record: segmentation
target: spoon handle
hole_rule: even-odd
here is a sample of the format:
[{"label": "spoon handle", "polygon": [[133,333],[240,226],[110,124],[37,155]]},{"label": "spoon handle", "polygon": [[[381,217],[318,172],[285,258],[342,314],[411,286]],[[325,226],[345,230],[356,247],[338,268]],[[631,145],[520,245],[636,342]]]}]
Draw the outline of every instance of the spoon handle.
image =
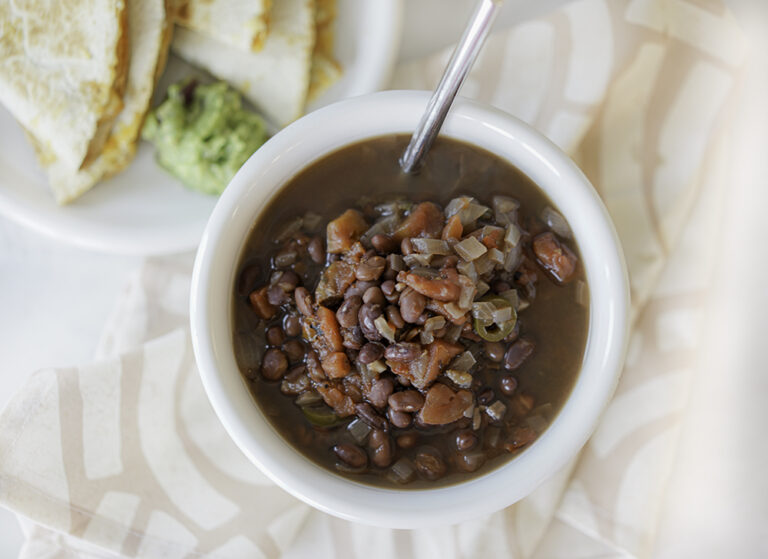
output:
[{"label": "spoon handle", "polygon": [[425,154],[429,150],[437,135],[458,92],[482,47],[503,0],[480,0],[478,5],[452,55],[439,84],[428,102],[426,110],[400,160],[401,169],[407,174],[417,171]]}]

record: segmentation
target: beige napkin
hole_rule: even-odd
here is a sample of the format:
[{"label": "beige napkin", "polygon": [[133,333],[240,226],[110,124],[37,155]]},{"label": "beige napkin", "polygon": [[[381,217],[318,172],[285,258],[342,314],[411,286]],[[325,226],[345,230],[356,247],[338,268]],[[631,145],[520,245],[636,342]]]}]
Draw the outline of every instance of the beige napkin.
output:
[{"label": "beige napkin", "polygon": [[[658,514],[677,443],[679,424],[695,368],[700,302],[708,287],[712,255],[702,248],[713,231],[724,189],[726,121],[745,48],[741,34],[719,0],[579,0],[545,17],[493,35],[463,91],[465,95],[494,104],[528,121],[574,155],[600,192],[618,228],[630,269],[636,325],[622,381],[594,436],[576,460],[522,502],[487,517],[434,530],[394,531],[355,525],[317,512],[272,486],[238,451],[216,419],[199,383],[186,326],[189,285],[189,261],[151,261],[132,279],[106,327],[97,362],[77,368],[45,370],[36,373],[0,416],[0,503],[27,518],[29,540],[21,557],[337,557],[540,557],[647,556],[652,548]],[[392,87],[433,88],[449,51],[399,67]]]}]

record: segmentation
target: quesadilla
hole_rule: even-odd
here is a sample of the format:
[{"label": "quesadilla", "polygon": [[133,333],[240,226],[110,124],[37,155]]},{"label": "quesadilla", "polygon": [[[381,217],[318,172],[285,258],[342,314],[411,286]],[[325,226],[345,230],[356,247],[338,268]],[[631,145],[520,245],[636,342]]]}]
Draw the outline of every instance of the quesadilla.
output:
[{"label": "quesadilla", "polygon": [[336,16],[336,0],[316,0],[316,14],[315,18],[316,30],[316,38],[312,58],[310,74],[310,81],[307,98],[308,101],[313,101],[341,76],[341,67],[334,57],[333,52],[334,39],[333,26]]},{"label": "quesadilla", "polygon": [[315,40],[314,0],[281,0],[273,4],[270,14],[270,30],[262,49],[257,52],[248,52],[233,48],[200,33],[177,27],[172,46],[173,51],[189,62],[228,82],[237,89],[274,125],[281,126],[288,124],[302,114],[307,95],[312,54]]},{"label": "quesadilla", "polygon": [[54,2],[39,0],[0,0],[0,100],[32,138],[41,161],[45,164],[57,162],[74,172],[88,165],[101,151],[114,121],[122,108],[122,99],[125,87],[128,57],[127,10],[123,0],[62,0]]},{"label": "quesadilla", "polygon": [[130,62],[123,108],[116,119],[102,151],[88,166],[74,172],[60,161],[55,161],[47,166],[50,183],[58,202],[65,203],[84,193],[100,180],[118,172],[128,165],[133,158],[144,118],[149,108],[156,81],[164,67],[171,37],[172,25],[166,0],[129,0],[128,12],[130,43]]},{"label": "quesadilla", "polygon": [[272,0],[253,0],[241,1],[221,0],[177,0],[176,11],[176,21],[187,28],[201,33],[220,42],[239,49],[249,51],[256,51],[262,47],[268,33],[269,17]]}]

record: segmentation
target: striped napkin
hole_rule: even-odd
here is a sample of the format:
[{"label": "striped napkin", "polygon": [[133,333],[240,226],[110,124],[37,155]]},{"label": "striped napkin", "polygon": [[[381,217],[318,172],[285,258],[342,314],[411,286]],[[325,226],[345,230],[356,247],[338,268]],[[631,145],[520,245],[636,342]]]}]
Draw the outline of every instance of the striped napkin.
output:
[{"label": "striped napkin", "polygon": [[[95,362],[80,367],[43,370],[35,374],[0,415],[0,503],[23,516],[28,539],[21,558],[208,557],[214,558],[475,557],[548,558],[611,556],[640,557],[652,555],[656,529],[694,371],[703,299],[710,289],[714,251],[707,251],[722,204],[727,166],[727,124],[745,52],[744,39],[720,0],[578,0],[541,18],[493,34],[462,93],[506,110],[541,130],[575,158],[601,194],[617,226],[629,264],[635,321],[629,355],[620,385],[592,439],[571,463],[522,502],[484,518],[431,530],[395,531],[357,525],[319,513],[276,488],[239,452],[218,422],[204,394],[193,359],[187,325],[191,259],[150,260],[130,281],[105,328]],[[392,88],[432,89],[451,53],[447,50],[397,68]]]}]

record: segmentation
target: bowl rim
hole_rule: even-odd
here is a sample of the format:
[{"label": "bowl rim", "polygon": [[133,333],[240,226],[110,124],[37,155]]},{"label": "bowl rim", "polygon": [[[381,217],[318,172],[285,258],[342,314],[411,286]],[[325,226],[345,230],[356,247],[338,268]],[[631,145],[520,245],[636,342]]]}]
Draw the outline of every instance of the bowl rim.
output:
[{"label": "bowl rim", "polygon": [[290,178],[325,155],[360,140],[395,133],[411,133],[431,95],[424,91],[389,91],[362,96],[332,104],[299,119],[266,142],[239,170],[217,203],[207,225],[195,259],[190,300],[190,323],[194,352],[203,385],[214,410],[233,441],[272,481],[294,496],[320,510],[348,520],[392,528],[411,528],[454,523],[500,510],[526,496],[576,454],[589,437],[616,386],[626,352],[629,323],[629,288],[626,266],[616,231],[600,198],[580,169],[555,145],[525,123],[498,109],[458,97],[443,127],[442,135],[470,142],[510,161],[540,186],[569,221],[577,239],[590,239],[579,244],[591,294],[590,303],[589,329],[582,368],[570,395],[550,427],[526,451],[486,474],[453,485],[430,489],[386,489],[347,480],[311,462],[281,437],[254,402],[235,364],[231,341],[231,294],[243,245],[259,213]]}]

